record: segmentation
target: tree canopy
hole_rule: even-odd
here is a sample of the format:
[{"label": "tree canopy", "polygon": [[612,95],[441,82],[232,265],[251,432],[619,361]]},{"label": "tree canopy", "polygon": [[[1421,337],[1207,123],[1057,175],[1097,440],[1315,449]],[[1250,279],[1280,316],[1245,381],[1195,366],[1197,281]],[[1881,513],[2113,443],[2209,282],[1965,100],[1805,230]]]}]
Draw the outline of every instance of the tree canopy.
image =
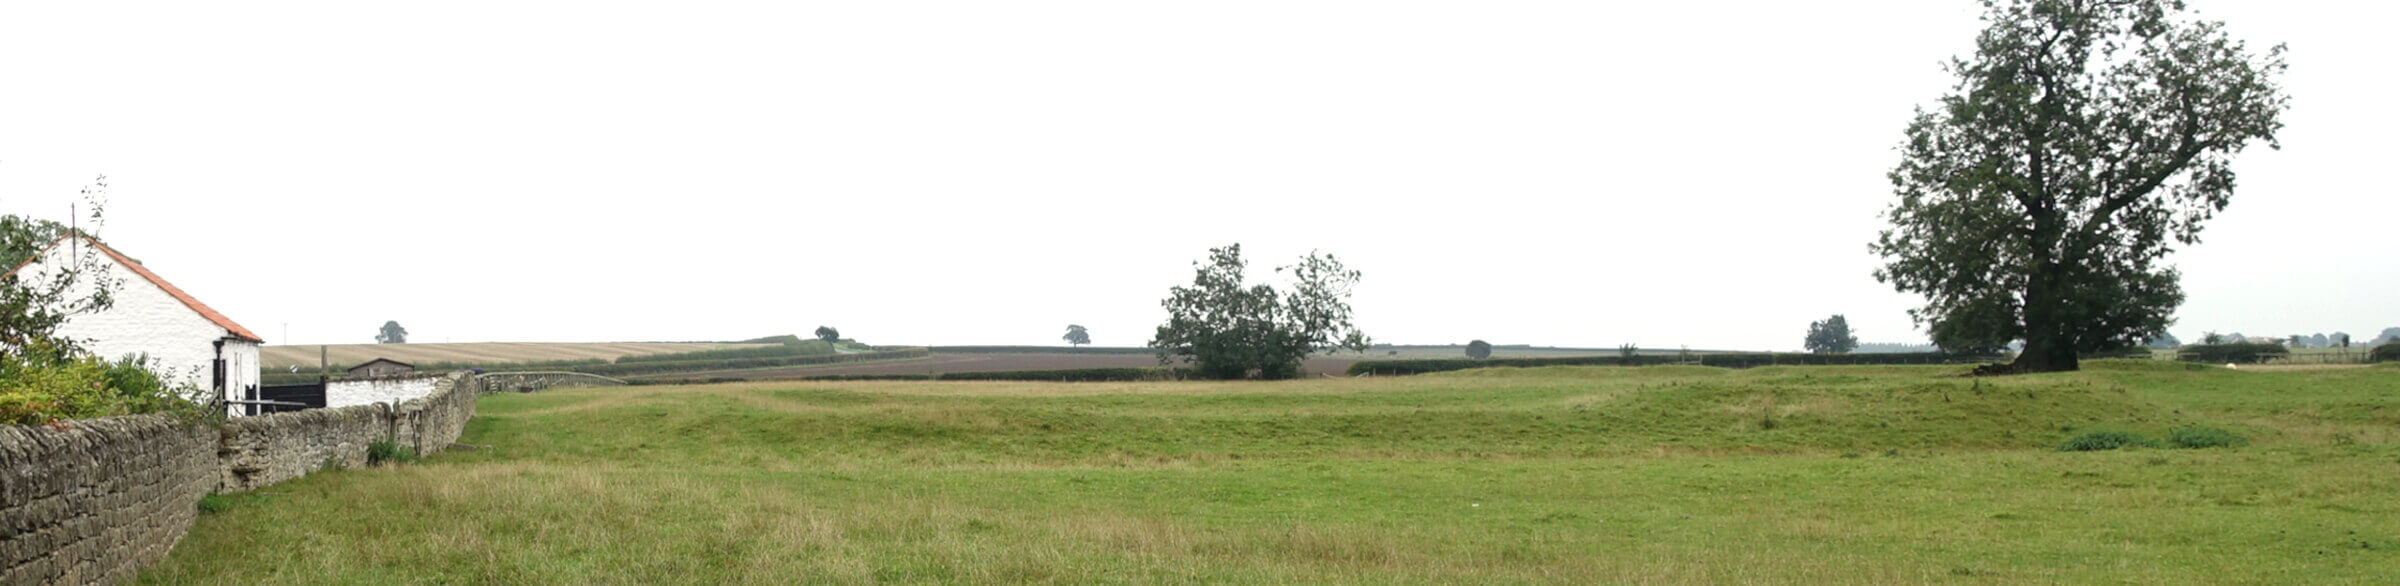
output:
[{"label": "tree canopy", "polygon": [[377,343],[394,344],[405,343],[408,332],[399,324],[395,321],[387,321],[380,329],[376,337]]},{"label": "tree canopy", "polygon": [[1071,324],[1067,328],[1061,339],[1068,342],[1073,346],[1077,346],[1090,344],[1091,340],[1088,334],[1088,330],[1084,326]]},{"label": "tree canopy", "polygon": [[1848,326],[1844,315],[1836,314],[1826,320],[1810,323],[1804,343],[1806,351],[1813,353],[1836,354],[1847,354],[1859,346],[1858,339]]},{"label": "tree canopy", "polygon": [[1465,353],[1469,358],[1478,360],[1487,359],[1492,355],[1492,346],[1488,342],[1478,339],[1470,342],[1465,348]]},{"label": "tree canopy", "polygon": [[828,343],[837,342],[840,338],[840,332],[836,329],[829,326],[819,326],[814,332],[815,337]]},{"label": "tree canopy", "polygon": [[1245,265],[1239,243],[1211,250],[1207,263],[1194,263],[1197,270],[1191,287],[1173,287],[1162,305],[1170,315],[1147,344],[1157,350],[1161,364],[1187,359],[1200,377],[1222,379],[1259,378],[1276,379],[1297,377],[1305,357],[1314,352],[1348,349],[1364,352],[1370,339],[1354,326],[1348,299],[1361,273],[1348,269],[1331,254],[1310,253],[1297,264],[1275,269],[1290,278],[1290,290],[1279,292],[1267,284],[1245,285]]},{"label": "tree canopy", "polygon": [[1930,111],[1920,108],[1906,132],[1901,162],[1889,175],[1900,200],[1886,214],[1891,225],[1871,247],[1888,261],[1874,275],[1899,290],[1926,295],[1927,303],[1911,312],[1943,348],[1991,347],[2022,339],[2025,347],[2014,363],[1985,372],[2030,372],[2077,369],[2077,356],[2138,344],[2160,333],[2183,298],[2176,270],[2159,262],[2174,244],[2197,244],[2202,223],[2226,207],[2235,187],[2232,158],[2251,143],[2264,140],[2271,148],[2288,100],[2273,79],[2286,69],[2280,45],[2258,56],[2224,33],[2222,23],[2183,19],[2184,6],[2175,0],[1991,0],[1974,56],[1948,65],[1959,84]]}]

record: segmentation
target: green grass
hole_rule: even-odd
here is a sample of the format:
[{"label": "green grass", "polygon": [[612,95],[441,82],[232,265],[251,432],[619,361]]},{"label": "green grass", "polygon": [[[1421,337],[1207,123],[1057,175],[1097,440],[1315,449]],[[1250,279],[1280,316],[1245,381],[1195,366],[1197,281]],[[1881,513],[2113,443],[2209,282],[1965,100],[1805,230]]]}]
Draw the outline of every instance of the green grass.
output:
[{"label": "green grass", "polygon": [[[1398,583],[2383,582],[2400,557],[2400,371],[2383,368],[2258,373],[2164,362],[2099,361],[2082,373],[1991,379],[1958,378],[1964,367],[1786,367],[1731,371],[1693,367],[1489,369],[1408,377],[1245,383],[778,382],[684,387],[631,387],[485,396],[463,442],[490,448],[443,452],[411,466],[329,472],[218,502],[146,583],[1295,582]],[[2090,430],[2119,430],[2159,438],[2202,427],[2244,437],[2247,446],[2059,453],[2059,443]]]}]

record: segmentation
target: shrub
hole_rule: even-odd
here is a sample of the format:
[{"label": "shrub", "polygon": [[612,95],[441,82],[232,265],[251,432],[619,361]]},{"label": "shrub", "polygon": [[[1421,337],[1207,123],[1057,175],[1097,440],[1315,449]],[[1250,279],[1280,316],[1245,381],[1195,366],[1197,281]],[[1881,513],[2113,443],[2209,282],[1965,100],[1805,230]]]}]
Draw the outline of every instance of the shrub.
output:
[{"label": "shrub", "polygon": [[2098,451],[2113,450],[2129,447],[2159,447],[2156,442],[2134,433],[2117,431],[2103,430],[2087,432],[2070,439],[2058,446],[2057,451]]},{"label": "shrub", "polygon": [[2289,349],[2279,344],[2247,343],[2221,343],[2211,344],[2187,345],[2178,350],[2176,356],[2178,360],[2207,363],[2255,363],[2274,358],[2289,356]]},{"label": "shrub", "polygon": [[399,445],[395,442],[390,440],[377,440],[368,445],[367,457],[369,465],[402,464],[416,461],[419,457],[413,448]]},{"label": "shrub", "polygon": [[48,347],[37,345],[16,353],[0,354],[0,424],[44,424],[60,420],[160,412],[197,416],[206,411],[190,401],[150,370],[148,357],[130,356],[110,363],[94,357],[61,358]]},{"label": "shrub", "polygon": [[2400,342],[2393,342],[2378,346],[2371,351],[2369,359],[2373,362],[2400,362]]},{"label": "shrub", "polygon": [[2196,449],[2222,447],[2239,447],[2248,443],[2245,438],[2220,429],[2196,427],[2173,429],[2168,442],[2175,447],[2187,449]]}]

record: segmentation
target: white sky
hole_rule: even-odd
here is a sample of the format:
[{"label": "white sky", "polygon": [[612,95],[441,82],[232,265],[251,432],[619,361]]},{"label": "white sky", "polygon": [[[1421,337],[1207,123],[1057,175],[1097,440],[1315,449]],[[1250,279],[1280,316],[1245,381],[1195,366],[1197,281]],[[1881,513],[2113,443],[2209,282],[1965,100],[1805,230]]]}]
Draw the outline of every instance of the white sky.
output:
[{"label": "white sky", "polygon": [[[719,340],[808,331],[825,324],[872,344],[1056,344],[1066,323],[1085,324],[1098,345],[1141,345],[1164,316],[1157,303],[1211,247],[1240,241],[1259,272],[1317,248],[1366,273],[1354,301],[1361,326],[1381,342],[1797,349],[1809,321],[1844,312],[1866,342],[1922,342],[1903,311],[1919,302],[1873,280],[1870,242],[1892,197],[1884,177],[1911,111],[1951,88],[1940,62],[1968,52],[1978,27],[1976,2],[1277,2],[810,2],[11,3],[0,9],[0,212],[63,218],[80,187],[102,172],[114,183],[104,238],[274,343],[366,343],[384,320],[399,320],[418,342]],[[2400,122],[2391,106],[2400,2],[2192,0],[2256,47],[2291,45],[2284,151],[2255,148],[2236,162],[2244,183],[2198,247],[2175,254],[2189,297],[2172,332],[2351,333],[2363,339],[2400,322],[2394,170]]]}]

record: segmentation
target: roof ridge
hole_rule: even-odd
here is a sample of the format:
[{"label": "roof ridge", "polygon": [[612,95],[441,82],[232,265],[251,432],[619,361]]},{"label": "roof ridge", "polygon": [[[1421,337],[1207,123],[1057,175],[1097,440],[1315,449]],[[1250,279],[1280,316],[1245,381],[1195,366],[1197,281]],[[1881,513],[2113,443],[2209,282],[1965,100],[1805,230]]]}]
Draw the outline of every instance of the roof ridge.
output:
[{"label": "roof ridge", "polygon": [[231,336],[263,344],[264,339],[170,283],[148,269],[143,264],[128,257],[88,234],[78,231],[61,237],[17,267],[5,273],[0,273],[0,277],[13,275],[55,250],[70,238],[81,238],[116,261],[211,322],[226,329]]}]

